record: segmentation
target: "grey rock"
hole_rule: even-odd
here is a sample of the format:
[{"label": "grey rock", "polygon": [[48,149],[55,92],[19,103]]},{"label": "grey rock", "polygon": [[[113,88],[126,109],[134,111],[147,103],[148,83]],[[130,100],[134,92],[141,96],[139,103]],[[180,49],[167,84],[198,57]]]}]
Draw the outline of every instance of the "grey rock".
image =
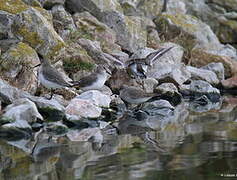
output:
[{"label": "grey rock", "polygon": [[148,93],[152,93],[153,92],[155,87],[158,85],[158,81],[156,79],[152,78],[147,78],[143,80],[143,85],[144,91]]},{"label": "grey rock", "polygon": [[[73,118],[69,119],[72,120],[77,120],[82,118],[80,117],[91,118],[97,118],[101,115],[102,111],[102,108],[94,104],[91,100],[87,100],[78,98],[73,98],[75,99],[72,99],[68,106],[66,108],[66,114],[73,115]],[[75,118],[76,117],[78,118]]]},{"label": "grey rock", "polygon": [[17,87],[21,89],[25,90],[33,94],[36,92],[37,86],[37,78],[36,76],[37,72],[37,68],[32,68],[40,63],[40,61],[37,54],[35,50],[33,49],[28,45],[24,43],[21,42],[16,44],[9,48],[6,52],[2,54],[0,62],[1,66],[0,69],[2,73],[2,76]]},{"label": "grey rock", "polygon": [[14,37],[11,31],[11,25],[13,22],[14,16],[16,15],[7,12],[5,11],[0,11],[0,39],[9,39]]},{"label": "grey rock", "polygon": [[190,96],[195,99],[197,97],[201,97],[199,96],[206,95],[211,101],[212,102],[218,102],[220,99],[220,91],[212,86],[212,85],[205,81],[201,80],[193,80],[190,84],[186,85],[181,85],[180,88],[181,93],[185,95]]},{"label": "grey rock", "polygon": [[20,38],[22,38],[24,42],[26,42],[40,54],[45,57],[50,57],[56,55],[65,45],[63,40],[56,32],[53,27],[47,19],[44,16],[43,17],[39,11],[33,8],[29,8],[29,9],[20,13],[15,16],[12,26],[13,33]]},{"label": "grey rock", "polygon": [[20,120],[23,121],[27,121],[25,122],[31,123],[36,122],[37,119],[43,120],[43,118],[39,113],[36,106],[33,102],[26,98],[22,98],[14,101],[14,103],[9,105],[4,109],[5,113],[4,112],[3,117],[8,117],[6,118],[14,119],[15,122]]},{"label": "grey rock", "polygon": [[101,21],[108,25],[108,26],[116,32],[117,43],[124,49],[129,50],[127,51],[133,52],[140,48],[145,47],[147,42],[147,35],[146,26],[144,26],[147,22],[146,18],[142,18],[134,16],[125,16],[122,14],[118,12],[107,12],[105,13],[104,13],[102,18]]},{"label": "grey rock", "polygon": [[220,81],[224,80],[225,77],[224,74],[225,76],[224,71],[224,67],[222,63],[210,63],[205,66],[201,67],[201,69],[204,69],[209,70],[215,73],[216,73],[217,77],[219,80]]},{"label": "grey rock", "polygon": [[[160,29],[161,31],[165,28],[171,29],[164,35],[168,38],[166,39],[171,39],[177,36],[182,32],[184,36],[180,36],[179,39],[184,41],[183,46],[191,48],[195,46],[202,47],[219,46],[221,44],[220,43],[217,37],[208,25],[190,15],[183,14],[175,15],[167,13],[163,13],[162,15],[155,20],[155,22]],[[171,32],[173,33],[168,33]]]},{"label": "grey rock", "polygon": [[99,128],[88,128],[84,129],[80,131],[76,130],[70,131],[67,133],[67,137],[71,140],[69,141],[87,141],[94,136],[100,136],[104,137],[101,134],[101,132]]},{"label": "grey rock", "polygon": [[73,18],[75,23],[77,27],[77,32],[74,32],[79,34],[79,38],[81,38],[83,37],[98,41],[101,43],[101,47],[103,51],[103,52],[110,53],[114,52],[115,51],[119,51],[122,49],[116,43],[116,33],[110,28],[105,24],[99,21],[98,20],[98,19],[93,16],[88,12],[83,12],[81,13],[77,13],[73,15]]},{"label": "grey rock", "polygon": [[194,67],[190,66],[186,66],[187,70],[191,73],[191,79],[198,80],[203,80],[209,82],[211,84],[216,85],[220,82],[219,79],[218,79],[216,74],[212,71],[205,69],[201,69]]},{"label": "grey rock", "polygon": [[47,132],[48,133],[52,135],[65,135],[69,130],[67,126],[65,125],[60,121],[56,122],[51,122],[47,124],[45,128]]},{"label": "grey rock", "polygon": [[86,100],[90,100],[94,104],[97,106],[102,107],[109,107],[111,100],[110,96],[108,95],[106,95],[97,90],[92,90],[84,92],[83,93],[76,97],[77,98]]},{"label": "grey rock", "polygon": [[174,64],[164,63],[158,62],[160,63],[155,63],[155,65],[148,71],[147,76],[150,77],[157,79],[160,82],[174,83],[177,86],[181,85],[186,81],[190,79],[191,75],[190,73],[183,64]]},{"label": "grey rock", "polygon": [[65,40],[67,39],[70,34],[71,33],[76,30],[76,27],[73,20],[72,16],[65,10],[63,5],[55,5],[54,7],[53,5],[51,12],[52,12],[53,20],[54,27],[58,34]]},{"label": "grey rock", "polygon": [[182,96],[178,91],[177,87],[172,83],[162,83],[162,84],[156,87],[154,91],[155,92],[162,95],[167,100],[173,105],[175,105],[179,104],[182,100]]},{"label": "grey rock", "polygon": [[87,53],[94,59],[96,59],[96,62],[99,64],[106,64],[112,66],[123,66],[123,64],[118,60],[111,55],[110,55],[106,53],[102,52],[100,45],[97,41],[92,41],[88,39],[86,39],[81,38],[78,42],[85,50],[86,48]]},{"label": "grey rock", "polygon": [[5,81],[0,79],[0,100],[5,103],[8,104],[9,104],[13,103],[16,99],[23,98],[27,98],[35,103],[38,108],[40,112],[44,117],[45,113],[47,115],[47,119],[56,120],[61,120],[65,115],[64,113],[65,109],[63,106],[54,99],[48,100],[42,97],[38,97],[30,95],[28,92],[21,90],[20,90],[15,87],[11,86]]},{"label": "grey rock", "polygon": [[49,9],[51,9],[53,6],[58,5],[64,5],[65,1],[66,0],[38,0],[44,8]]},{"label": "grey rock", "polygon": [[0,99],[3,103],[8,104],[9,104],[13,103],[15,99],[21,98],[29,96],[32,96],[29,93],[22,90],[17,89],[17,88],[10,85],[5,81],[1,79],[0,80]]}]

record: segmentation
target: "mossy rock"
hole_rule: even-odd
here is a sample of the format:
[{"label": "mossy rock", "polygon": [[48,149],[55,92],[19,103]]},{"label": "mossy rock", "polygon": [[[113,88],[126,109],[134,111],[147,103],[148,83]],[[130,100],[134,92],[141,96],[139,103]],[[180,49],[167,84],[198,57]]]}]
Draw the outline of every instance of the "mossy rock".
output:
[{"label": "mossy rock", "polygon": [[16,16],[13,23],[12,28],[14,34],[23,38],[23,41],[27,43],[32,47],[40,54],[45,57],[49,59],[56,55],[61,49],[65,47],[65,44],[61,37],[57,34],[52,25],[39,11],[33,8],[29,8],[28,10],[24,11]]}]

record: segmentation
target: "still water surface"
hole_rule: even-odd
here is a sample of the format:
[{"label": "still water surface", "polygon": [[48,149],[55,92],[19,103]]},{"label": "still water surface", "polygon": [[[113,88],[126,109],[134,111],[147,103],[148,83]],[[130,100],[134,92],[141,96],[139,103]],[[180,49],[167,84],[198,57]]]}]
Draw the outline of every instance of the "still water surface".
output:
[{"label": "still water surface", "polygon": [[194,112],[190,106],[182,105],[179,110],[179,118],[162,125],[162,129],[156,130],[145,127],[144,124],[136,125],[126,120],[115,123],[120,128],[119,135],[109,134],[105,134],[103,138],[103,143],[94,142],[72,142],[62,136],[57,144],[46,141],[41,143],[46,147],[43,151],[32,157],[24,146],[29,140],[22,140],[14,141],[0,140],[0,180],[72,180],[76,179],[83,180],[164,180],[169,179],[186,180],[198,180],[205,179],[209,180],[224,179],[237,179],[237,107],[237,100],[232,97],[222,104],[208,110],[199,110],[203,112]]}]

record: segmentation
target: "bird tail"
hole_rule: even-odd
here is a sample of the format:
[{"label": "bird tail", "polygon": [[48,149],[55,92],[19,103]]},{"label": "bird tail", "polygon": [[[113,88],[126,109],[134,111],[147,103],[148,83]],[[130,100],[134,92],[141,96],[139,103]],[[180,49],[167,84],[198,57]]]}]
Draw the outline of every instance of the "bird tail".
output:
[{"label": "bird tail", "polygon": [[161,57],[166,53],[172,49],[173,48],[175,47],[173,46],[172,46],[168,48],[162,48],[158,50],[157,51],[150,54],[146,57],[148,60],[151,65],[154,61],[155,61]]}]

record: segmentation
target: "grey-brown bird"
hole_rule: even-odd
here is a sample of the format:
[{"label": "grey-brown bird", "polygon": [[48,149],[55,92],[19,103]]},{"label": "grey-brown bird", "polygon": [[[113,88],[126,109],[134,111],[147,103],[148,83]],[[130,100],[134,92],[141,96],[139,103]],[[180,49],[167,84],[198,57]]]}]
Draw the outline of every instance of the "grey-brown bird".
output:
[{"label": "grey-brown bird", "polygon": [[148,101],[149,100],[154,97],[158,97],[160,96],[156,93],[147,93],[145,92],[141,89],[134,86],[131,86],[123,85],[120,90],[119,93],[120,98],[127,103],[131,104],[135,104],[138,105]]},{"label": "grey-brown bird", "polygon": [[53,67],[47,59],[40,58],[41,63],[40,66],[38,76],[40,83],[45,87],[51,90],[51,95],[49,99],[51,99],[53,95],[53,90],[60,88],[68,87],[72,87],[73,85],[73,84],[65,80],[62,75],[58,70]]},{"label": "grey-brown bird", "polygon": [[146,78],[146,74],[149,66],[150,67],[151,67],[155,61],[162,57],[164,54],[171,50],[174,46],[167,48],[162,48],[156,51],[151,53],[144,58],[138,59],[132,59],[126,62],[126,64],[127,70],[130,75],[135,78]]},{"label": "grey-brown bird", "polygon": [[105,83],[109,75],[110,74],[111,74],[110,70],[104,66],[100,65],[96,68],[96,71],[87,76],[83,77],[78,81],[73,83],[80,88],[79,89],[83,90],[81,91],[96,90],[101,89]]}]

